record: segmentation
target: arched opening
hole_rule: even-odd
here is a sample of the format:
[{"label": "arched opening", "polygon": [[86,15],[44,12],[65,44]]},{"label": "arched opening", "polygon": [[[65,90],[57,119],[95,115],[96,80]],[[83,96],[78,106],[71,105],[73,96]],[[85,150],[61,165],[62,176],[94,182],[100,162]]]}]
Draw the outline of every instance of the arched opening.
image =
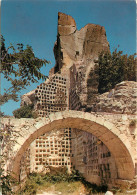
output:
[{"label": "arched opening", "polygon": [[134,162],[131,155],[132,153],[130,149],[130,147],[129,142],[125,141],[123,137],[120,133],[118,129],[112,124],[104,120],[100,117],[96,117],[96,116],[89,113],[85,113],[76,111],[66,111],[61,113],[57,113],[50,115],[49,120],[44,119],[35,124],[35,130],[33,125],[33,128],[28,130],[28,135],[26,135],[22,141],[22,145],[18,146],[18,150],[16,146],[16,151],[14,160],[12,163],[12,169],[15,174],[15,177],[18,178],[19,174],[20,161],[22,156],[24,152],[29,146],[32,142],[34,140],[45,133],[56,129],[69,128],[79,129],[84,131],[87,132],[91,133],[104,143],[112,154],[115,160],[118,174],[116,179],[131,180],[132,180],[134,176]]},{"label": "arched opening", "polygon": [[53,130],[44,134],[40,136],[34,141],[31,144],[21,159],[20,174],[20,182],[24,181],[29,173],[51,173],[56,170],[66,170],[70,173],[76,170],[83,175],[88,182],[95,183],[98,185],[111,185],[117,177],[117,170],[114,157],[113,156],[103,142],[102,142],[90,133],[77,129],[66,128],[68,129],[63,129]]}]

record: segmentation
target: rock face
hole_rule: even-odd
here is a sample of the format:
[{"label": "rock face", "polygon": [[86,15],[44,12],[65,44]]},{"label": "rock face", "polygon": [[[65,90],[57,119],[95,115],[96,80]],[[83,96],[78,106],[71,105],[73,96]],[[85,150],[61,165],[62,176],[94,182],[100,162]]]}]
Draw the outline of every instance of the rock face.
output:
[{"label": "rock face", "polygon": [[78,61],[82,61],[85,65],[89,64],[95,60],[93,59],[97,59],[98,55],[98,53],[102,51],[103,50],[109,51],[109,44],[107,40],[106,35],[105,28],[99,25],[91,24],[87,24],[86,26],[79,30],[77,30],[75,20],[70,16],[63,13],[58,13],[58,29],[57,42],[55,43],[54,50],[55,57],[56,61],[55,72],[59,71],[59,70],[63,71],[64,69],[60,70],[62,67],[66,69],[67,68],[69,68]]},{"label": "rock face", "polygon": [[[81,104],[83,108],[87,106],[87,101],[93,92],[97,94],[97,87],[89,84],[92,83],[93,77],[91,73],[94,72],[94,60],[98,58],[98,55],[102,50],[109,51],[109,44],[106,35],[105,28],[99,25],[92,24],[88,24],[80,30],[77,30],[76,23],[74,19],[70,16],[59,12],[58,15],[58,29],[57,40],[54,46],[54,53],[56,61],[55,67],[51,69],[49,77],[52,78],[57,73],[62,75],[68,78],[68,86],[66,87],[70,89],[70,102],[73,102],[73,105],[70,105],[70,109],[79,109],[79,105]],[[78,106],[74,106],[74,95],[81,102]],[[30,94],[25,94],[22,99],[27,98],[26,101],[28,102],[30,98]],[[88,100],[88,104],[92,102]],[[31,99],[30,101],[31,104]]]},{"label": "rock face", "polygon": [[75,21],[72,17],[62,13],[59,13],[58,16],[58,33],[61,37],[62,36],[70,35],[76,31],[76,25]]},{"label": "rock face", "polygon": [[98,96],[97,99],[97,103],[95,104],[94,111],[103,112],[115,113],[126,114],[136,114],[137,108],[136,110],[137,98],[137,83],[133,81],[125,81],[116,85],[115,88],[110,91]]},{"label": "rock face", "polygon": [[[101,141],[105,140],[105,136],[110,141],[110,145],[113,144],[110,148],[114,148],[114,153],[119,150],[115,149],[115,144],[120,144],[114,140],[109,133],[107,134],[102,126],[106,124],[112,128],[111,122],[121,131],[117,134],[124,137],[127,136],[127,140],[129,140],[133,148],[135,148],[135,138],[136,134],[135,127],[136,122],[135,120],[137,89],[137,83],[130,81],[131,82],[126,81],[116,85],[116,87],[111,91],[98,96],[98,87],[97,74],[94,68],[94,60],[98,58],[98,53],[104,50],[109,51],[109,44],[106,37],[105,28],[94,24],[88,24],[80,30],[77,30],[75,21],[72,17],[62,13],[58,13],[58,30],[57,41],[54,47],[54,51],[56,62],[55,67],[51,69],[49,79],[40,85],[33,91],[26,94],[22,97],[22,105],[27,104],[34,103],[34,108],[40,118],[46,119],[52,113],[66,110],[67,116],[71,109],[72,110],[91,112],[92,110],[92,117],[88,118],[94,121],[93,126],[82,122],[81,127],[91,128],[97,137],[87,132],[80,131],[79,129],[65,128],[61,135],[57,133],[48,135],[49,139],[47,139],[47,134],[44,134],[36,139],[30,147],[31,154],[30,155],[33,160],[31,170],[38,171],[43,169],[42,162],[46,165],[55,167],[66,166],[71,169],[71,165],[75,165],[75,168],[85,175],[87,180],[98,184],[121,185],[119,180],[115,180],[118,176],[117,166],[115,165],[115,161],[108,148]],[[98,127],[96,132],[96,124],[101,122],[102,128]],[[123,167],[124,163],[122,158],[120,167],[122,168],[121,173],[123,172]],[[25,121],[25,127],[23,126],[26,135],[26,129],[30,130],[27,126]],[[22,174],[25,169],[23,166],[21,172]],[[60,137],[64,142],[59,142]],[[127,165],[128,160],[124,156]],[[75,118],[77,122],[78,113]],[[54,115],[49,119],[52,121]],[[87,116],[88,112],[83,115]],[[23,159],[27,159],[25,155]],[[75,116],[73,111],[72,116]],[[61,122],[62,125],[63,120]]]},{"label": "rock face", "polygon": [[21,106],[32,104],[35,104],[36,102],[35,94],[35,90],[34,90],[32,91],[31,91],[27,93],[22,96],[21,97]]},{"label": "rock face", "polygon": [[[79,30],[77,30],[75,20],[70,16],[63,13],[58,13],[58,31],[57,40],[54,46],[54,53],[56,61],[56,66],[55,64],[54,71],[52,68],[51,74],[55,73],[59,73],[67,75],[74,75],[73,72],[76,72],[76,75],[72,78],[71,76],[70,80],[74,80],[75,84],[74,84],[78,90],[78,95],[80,99],[82,107],[85,107],[87,104],[88,94],[91,94],[94,90],[94,93],[97,89],[97,86],[95,90],[93,86],[90,86],[89,91],[87,88],[87,80],[90,80],[91,75],[90,77],[91,71],[95,70],[94,69],[94,60],[98,59],[98,55],[102,50],[107,51],[109,51],[109,44],[107,40],[105,28],[99,25],[91,24],[87,24],[86,26]],[[75,94],[74,90],[72,93]],[[69,87],[72,89],[72,86]]]}]

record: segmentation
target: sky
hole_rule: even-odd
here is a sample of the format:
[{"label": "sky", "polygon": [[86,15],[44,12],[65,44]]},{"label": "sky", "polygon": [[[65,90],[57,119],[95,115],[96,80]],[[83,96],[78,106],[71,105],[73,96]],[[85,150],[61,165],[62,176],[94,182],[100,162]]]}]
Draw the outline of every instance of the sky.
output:
[{"label": "sky", "polygon": [[[55,61],[53,51],[54,44],[56,40],[57,36],[57,26],[58,12],[62,12],[71,15],[75,19],[77,26],[78,31],[88,23],[98,24],[105,27],[106,31],[107,39],[109,41],[111,52],[120,45],[119,49],[123,51],[124,54],[130,55],[136,53],[136,4],[134,0],[99,0],[42,0],[3,0],[1,3],[1,33],[4,37],[6,46],[7,48],[11,42],[13,44],[22,43],[25,45],[29,44],[33,48],[34,52],[37,57],[51,61],[51,65],[47,65],[47,69],[42,69],[42,72],[48,75],[50,69],[55,65]],[[17,102],[10,101],[1,107],[1,111],[8,115],[12,115],[12,111],[20,107],[20,102],[21,101]],[[22,95],[36,88],[42,82],[41,80],[38,84],[33,84],[23,91],[18,95]],[[1,94],[8,85],[1,77]]]}]

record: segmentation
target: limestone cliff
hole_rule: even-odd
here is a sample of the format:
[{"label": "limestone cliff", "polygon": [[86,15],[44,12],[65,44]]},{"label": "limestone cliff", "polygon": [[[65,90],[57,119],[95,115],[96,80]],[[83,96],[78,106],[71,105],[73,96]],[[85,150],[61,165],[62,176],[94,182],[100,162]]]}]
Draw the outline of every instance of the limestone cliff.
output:
[{"label": "limestone cliff", "polygon": [[63,13],[58,13],[58,30],[57,41],[54,47],[54,51],[56,62],[55,67],[51,69],[50,74],[49,80],[37,87],[37,89],[22,96],[22,101],[21,105],[33,103],[35,104],[35,109],[39,112],[39,116],[44,116],[51,112],[56,111],[68,109],[72,110],[76,110],[104,112],[125,113],[130,113],[134,114],[136,111],[136,90],[137,90],[135,82],[123,82],[119,84],[110,92],[97,96],[97,99],[95,98],[98,92],[98,84],[96,81],[94,67],[94,60],[98,57],[98,53],[103,50],[109,50],[109,44],[106,37],[106,33],[104,27],[98,25],[92,24],[88,24],[80,30],[77,30],[75,20],[70,16]]},{"label": "limestone cliff", "polygon": [[[89,80],[91,80],[91,70],[93,73],[94,69],[94,62],[98,57],[98,55],[102,50],[109,51],[109,44],[107,40],[105,28],[102,26],[94,24],[87,24],[86,26],[79,30],[77,30],[76,23],[74,19],[70,16],[63,13],[58,13],[58,29],[57,40],[54,46],[54,53],[56,61],[56,64],[54,70],[52,68],[51,74],[58,72],[64,75],[68,75],[70,74],[70,87],[72,91],[72,84],[71,80],[75,81],[75,85],[77,89],[77,94],[79,97],[82,107],[85,107],[88,101],[88,104],[92,102],[92,99],[89,103],[88,98],[88,94],[92,94],[94,92],[96,95],[98,86],[91,86],[93,85],[88,86],[89,84]],[[75,68],[76,76],[72,73]],[[76,92],[72,92],[73,94]],[[73,109],[75,109],[74,106]],[[73,76],[71,77],[72,74]]]},{"label": "limestone cliff", "polygon": [[[54,47],[54,51],[56,62],[55,68],[55,72],[59,71],[59,70],[63,71],[64,69],[69,68],[74,64],[77,62],[82,61],[85,65],[92,63],[98,57],[98,53],[104,50],[108,51],[109,49],[109,44],[107,40],[105,28],[99,25],[91,24],[87,24],[86,26],[79,30],[77,30],[75,20],[70,16],[63,13],[58,13],[58,31],[57,40]],[[62,66],[64,68],[61,70]]]},{"label": "limestone cliff", "polygon": [[137,106],[136,108],[137,102],[137,83],[133,81],[124,81],[114,86],[116,87],[109,92],[107,92],[101,95],[98,95],[97,99],[97,103],[93,106],[92,107],[92,111],[113,113],[126,114],[136,114],[137,112]]}]

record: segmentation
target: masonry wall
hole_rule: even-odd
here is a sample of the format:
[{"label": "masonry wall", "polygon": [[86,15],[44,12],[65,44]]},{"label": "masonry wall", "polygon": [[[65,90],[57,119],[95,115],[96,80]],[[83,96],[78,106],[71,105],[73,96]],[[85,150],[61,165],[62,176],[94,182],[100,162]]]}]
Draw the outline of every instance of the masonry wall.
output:
[{"label": "masonry wall", "polygon": [[[27,104],[34,103],[34,108],[39,117],[48,117],[50,113],[67,110],[97,111],[102,111],[104,103],[100,96],[99,104],[95,106],[94,97],[97,93],[97,83],[95,83],[94,60],[96,60],[100,51],[104,50],[109,52],[109,44],[107,40],[105,29],[101,25],[89,24],[80,30],[77,30],[75,21],[72,17],[62,13],[59,13],[58,18],[58,31],[57,40],[54,46],[54,51],[56,62],[55,67],[51,69],[49,79],[37,87],[37,89],[30,93],[23,96],[21,105],[27,102]],[[82,173],[88,181],[100,184],[105,184],[117,177],[117,171],[114,159],[112,155],[104,144],[93,135],[77,129],[71,129],[56,130],[45,134],[34,141],[29,148],[30,152],[30,172],[49,172],[51,167],[67,167],[70,172],[73,166]],[[25,170],[22,167],[21,170]]]},{"label": "masonry wall", "polygon": [[[27,176],[27,172],[24,170],[30,170],[30,172],[50,172],[52,168],[61,168],[66,167],[70,173],[73,167],[78,170],[85,176],[85,178],[92,183],[105,184],[109,182],[116,177],[115,173],[117,172],[114,160],[106,146],[101,142],[101,144],[97,144],[101,141],[91,134],[81,131],[77,129],[61,129],[63,130],[58,130],[45,134],[34,141],[26,153],[30,152],[28,158],[30,161],[30,165],[24,162],[25,155],[22,160],[21,175],[21,180]],[[83,79],[85,76],[85,72],[84,70],[85,66],[80,62],[78,62],[69,69],[67,77],[65,73],[57,74],[52,74],[47,81],[38,86],[36,90],[33,93],[33,97],[35,97],[34,106],[35,110],[40,117],[48,117],[50,113],[55,112],[66,110],[68,109],[73,110],[80,110],[85,111],[87,107],[86,108],[87,96],[87,92],[88,86],[85,87],[85,82],[83,85]],[[23,106],[23,100],[22,103]]]},{"label": "masonry wall", "polygon": [[75,169],[82,173],[86,180],[92,183],[101,184],[110,184],[117,176],[117,172],[114,158],[106,146],[101,141],[91,134],[77,129],[74,129],[72,132],[73,142],[72,140],[73,156],[74,154],[73,162]]},{"label": "masonry wall", "polygon": [[37,101],[35,105],[35,109],[40,117],[47,117],[51,112],[55,112],[62,111],[66,110],[68,106],[68,93],[67,89],[66,78],[62,77],[64,76],[62,75],[57,74],[53,76],[47,81],[38,86],[36,90],[35,91],[35,97]]},{"label": "masonry wall", "polygon": [[[72,145],[73,164],[76,170],[79,170],[80,174],[81,172],[89,182],[100,184],[104,184],[111,183],[111,181],[117,177],[117,172],[116,168],[115,161],[108,149],[103,143],[94,136],[93,135],[86,132],[81,131],[77,129],[72,129]],[[69,101],[69,109],[72,110],[77,110],[88,111],[88,107],[90,108],[92,104],[93,104],[95,100],[95,96],[97,95],[97,87],[98,83],[95,82],[95,78],[96,76],[93,69],[92,69],[87,77],[87,81],[85,83],[85,76],[86,78],[85,70],[86,66],[82,63],[77,61],[70,69],[70,78]]]},{"label": "masonry wall", "polygon": [[[66,129],[56,130],[45,134],[36,139],[30,146],[29,148],[23,156],[21,161],[23,162],[20,171],[20,179],[23,180],[27,175],[28,174],[24,171],[30,169],[30,172],[42,172],[46,173],[51,171],[51,168],[60,168],[67,167],[67,168],[70,173],[72,167],[71,156],[72,158],[71,139],[71,129],[67,128],[69,129]],[[52,74],[47,81],[38,86],[37,85],[36,91],[35,89],[31,95],[31,96],[35,97],[35,101],[31,101],[30,98],[30,94],[29,92],[29,97],[28,99],[27,94],[23,96],[22,100],[21,105],[23,105],[27,103],[34,103],[34,108],[39,117],[48,117],[50,113],[55,112],[63,111],[68,109],[69,101],[69,90],[68,92],[69,87],[68,86],[70,83],[67,77],[67,76],[56,73],[57,74]],[[31,160],[29,166],[28,165],[24,160],[28,151],[30,151],[30,155],[26,157]]]},{"label": "masonry wall", "polygon": [[30,161],[31,159],[30,148],[28,148],[24,154],[21,161],[20,172],[20,181],[24,181],[29,174],[30,173],[31,165]]},{"label": "masonry wall", "polygon": [[55,130],[51,132],[49,132],[37,138],[33,144],[34,147],[30,147],[30,150],[34,150],[32,152],[33,156],[31,156],[30,162],[31,172],[41,172],[45,173],[50,172],[50,168],[52,167],[57,168],[67,167],[70,172],[72,164],[71,161],[71,153],[72,148],[71,143],[71,130],[69,129],[63,129],[61,130]]}]

